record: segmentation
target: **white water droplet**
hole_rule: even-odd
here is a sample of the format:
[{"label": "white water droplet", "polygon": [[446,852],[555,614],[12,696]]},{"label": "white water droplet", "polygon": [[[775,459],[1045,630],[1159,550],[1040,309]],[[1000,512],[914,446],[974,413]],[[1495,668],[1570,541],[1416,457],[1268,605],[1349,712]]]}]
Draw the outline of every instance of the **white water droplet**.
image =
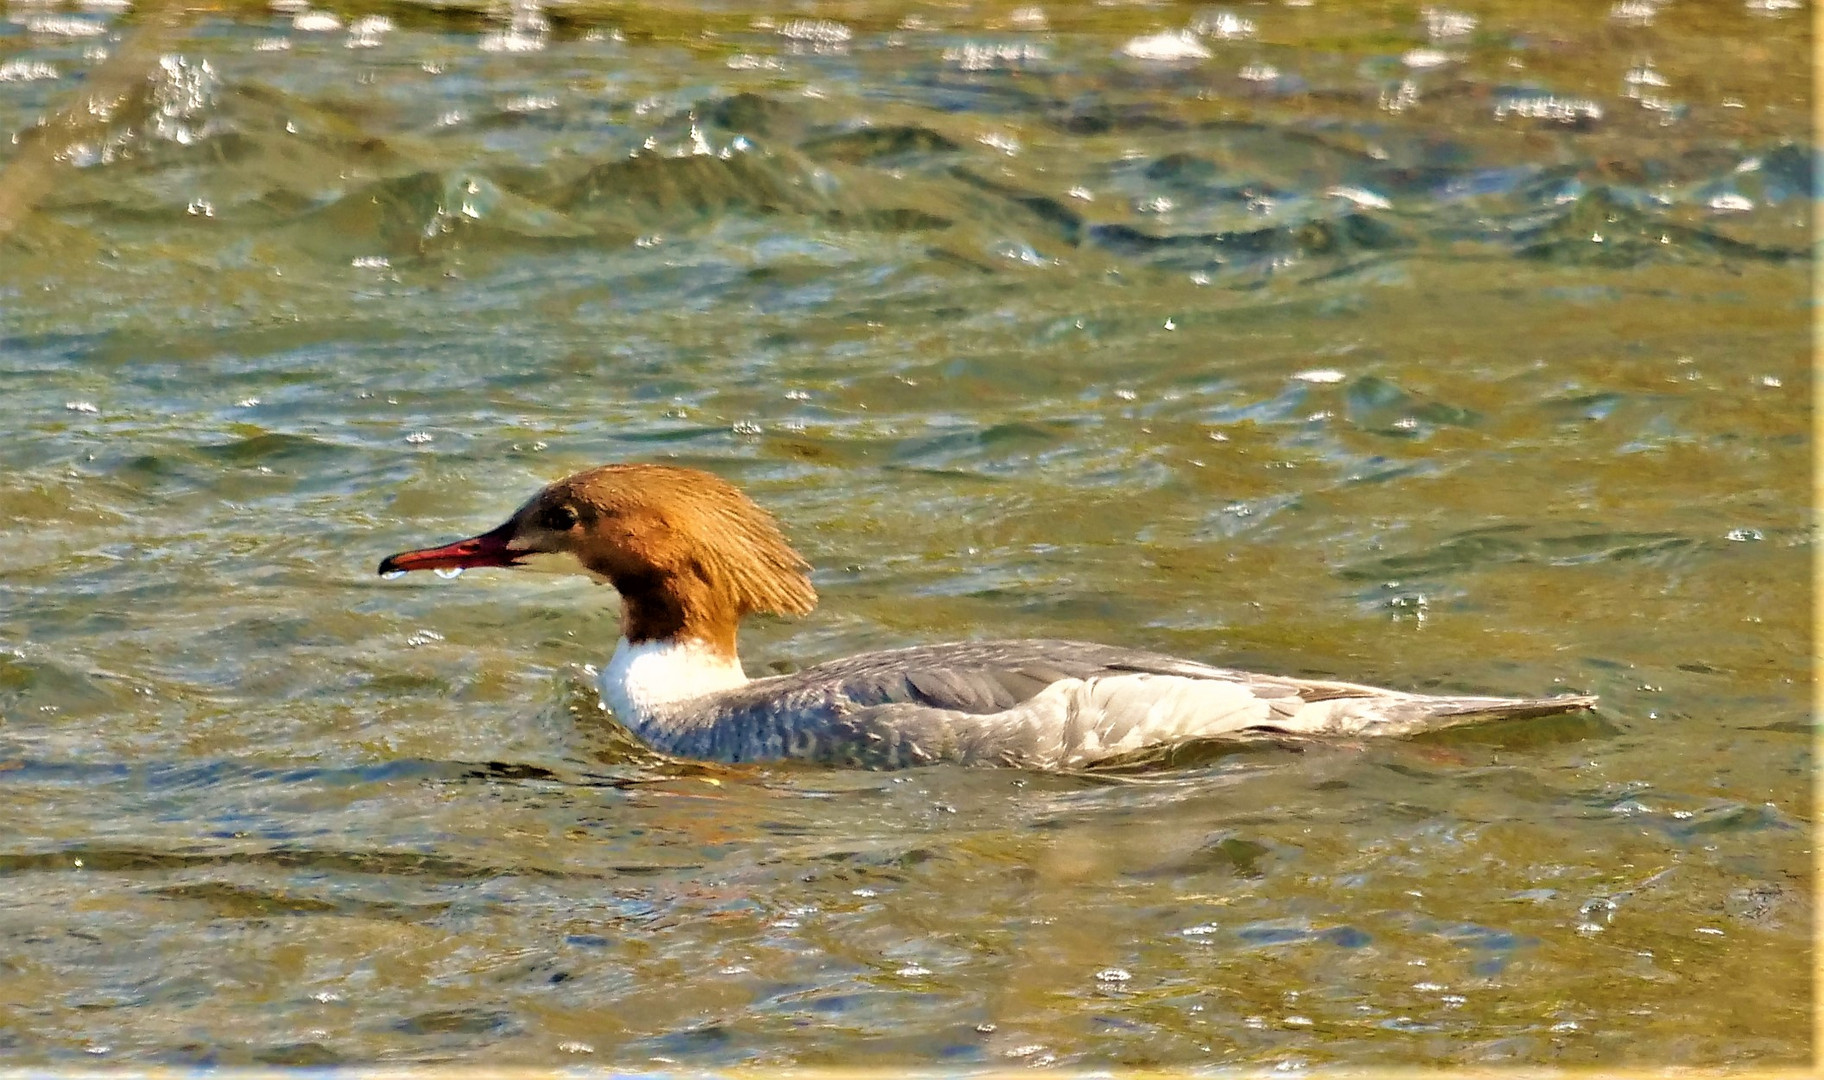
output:
[{"label": "white water droplet", "polygon": [[448,568],[435,568],[433,572],[440,578],[449,579],[454,579],[462,575],[464,568],[460,567],[450,567]]},{"label": "white water droplet", "polygon": [[396,570],[384,571],[380,576],[388,580],[393,580],[404,576],[407,571],[394,569]]}]

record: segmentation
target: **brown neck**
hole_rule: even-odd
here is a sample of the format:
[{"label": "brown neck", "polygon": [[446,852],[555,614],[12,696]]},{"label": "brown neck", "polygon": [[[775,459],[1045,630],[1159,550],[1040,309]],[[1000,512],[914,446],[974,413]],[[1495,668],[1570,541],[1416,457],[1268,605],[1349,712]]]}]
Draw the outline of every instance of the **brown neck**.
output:
[{"label": "brown neck", "polygon": [[627,575],[613,577],[610,581],[622,598],[622,634],[631,645],[660,640],[699,640],[731,659],[736,656],[736,638],[739,616],[732,601],[693,575],[651,573],[637,576]]}]

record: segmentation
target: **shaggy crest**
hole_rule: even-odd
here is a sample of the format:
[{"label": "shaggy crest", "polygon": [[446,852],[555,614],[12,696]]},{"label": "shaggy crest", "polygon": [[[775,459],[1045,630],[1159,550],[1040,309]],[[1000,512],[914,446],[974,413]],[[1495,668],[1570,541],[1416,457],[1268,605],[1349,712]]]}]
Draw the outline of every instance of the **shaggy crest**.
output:
[{"label": "shaggy crest", "polygon": [[589,574],[612,585],[622,598],[622,634],[631,645],[651,641],[697,641],[732,662],[739,621],[751,613],[807,614],[817,601],[807,575],[810,566],[785,541],[772,517],[730,484],[706,472],[675,466],[623,463],[585,470],[546,486],[497,529],[453,543],[398,553],[381,562],[380,574],[422,570],[533,566]]},{"label": "shaggy crest", "polygon": [[731,604],[736,619],[751,613],[806,615],[815,607],[816,594],[807,577],[810,567],[783,537],[774,518],[733,485],[710,473],[684,467],[648,464],[613,464],[582,471],[547,486],[515,516],[525,525],[562,524],[564,506],[573,510],[584,535],[574,547],[584,566],[610,579],[625,594],[638,591],[653,576],[699,580],[709,593]]}]

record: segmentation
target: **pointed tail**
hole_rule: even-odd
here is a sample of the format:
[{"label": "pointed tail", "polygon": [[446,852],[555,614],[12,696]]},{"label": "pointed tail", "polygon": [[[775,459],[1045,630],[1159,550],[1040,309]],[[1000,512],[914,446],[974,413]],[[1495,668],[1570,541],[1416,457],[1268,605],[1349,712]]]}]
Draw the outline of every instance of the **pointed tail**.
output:
[{"label": "pointed tail", "polygon": [[1547,698],[1523,699],[1493,698],[1465,698],[1451,699],[1432,714],[1440,718],[1451,717],[1459,722],[1481,719],[1516,719],[1538,717],[1594,708],[1598,700],[1596,695],[1566,694]]}]

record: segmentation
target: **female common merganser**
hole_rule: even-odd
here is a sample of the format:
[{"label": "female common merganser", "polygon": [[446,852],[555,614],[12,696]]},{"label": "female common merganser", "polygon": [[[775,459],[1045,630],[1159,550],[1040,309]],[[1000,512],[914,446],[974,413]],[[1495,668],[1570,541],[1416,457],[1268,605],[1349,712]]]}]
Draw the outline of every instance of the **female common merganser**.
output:
[{"label": "female common merganser", "polygon": [[620,594],[622,636],[599,681],[603,700],[616,717],[653,748],[669,755],[729,762],[804,759],[834,764],[892,768],[943,761],[1056,769],[1080,767],[1150,746],[1249,733],[1313,736],[1402,734],[1479,719],[1526,717],[1590,708],[1594,697],[1571,695],[1542,699],[1420,695],[1348,683],[1253,674],[1137,650],[1061,640],[972,641],[876,652],[835,660],[791,674],[749,680],[736,657],[737,624],[749,613],[807,614],[816,602],[806,563],[785,541],[772,517],[731,484],[701,470],[653,464],[617,464],[579,472],[543,488],[499,527],[467,540],[388,556],[378,573],[544,565],[609,583]]}]

